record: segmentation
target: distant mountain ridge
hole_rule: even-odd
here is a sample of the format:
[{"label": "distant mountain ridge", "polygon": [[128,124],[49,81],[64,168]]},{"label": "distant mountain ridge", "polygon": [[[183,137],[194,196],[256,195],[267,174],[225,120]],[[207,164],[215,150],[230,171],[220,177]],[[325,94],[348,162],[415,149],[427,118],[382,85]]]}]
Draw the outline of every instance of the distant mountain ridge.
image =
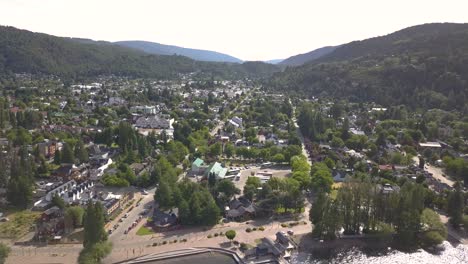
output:
[{"label": "distant mountain ridge", "polygon": [[271,60],[263,61],[266,63],[274,64],[278,64],[282,62],[284,59],[275,59]]},{"label": "distant mountain ridge", "polygon": [[179,55],[191,58],[191,59],[199,61],[220,62],[242,63],[243,61],[239,59],[229,55],[218,52],[213,51],[196,49],[179,47],[180,46],[167,45],[153,42],[143,41],[119,41],[113,43],[124,47],[136,49],[150,54],[163,55]]},{"label": "distant mountain ridge", "polygon": [[290,57],[284,60],[279,63],[280,65],[289,66],[299,66],[309,62],[313,61],[322,57],[329,54],[335,50],[338,46],[327,46],[325,47],[319,48],[309,52],[308,53],[300,54]]}]

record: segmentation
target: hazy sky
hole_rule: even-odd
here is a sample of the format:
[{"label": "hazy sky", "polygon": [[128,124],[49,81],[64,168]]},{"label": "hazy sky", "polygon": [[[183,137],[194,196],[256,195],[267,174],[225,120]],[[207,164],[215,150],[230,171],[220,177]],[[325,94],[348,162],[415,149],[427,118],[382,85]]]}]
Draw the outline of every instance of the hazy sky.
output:
[{"label": "hazy sky", "polygon": [[0,24],[61,36],[78,37],[109,41],[128,40],[144,40],[186,47],[212,50],[226,53],[244,60],[263,60],[284,58],[328,45],[335,45],[385,34],[413,25],[434,22],[468,22],[468,0],[308,0],[154,0],[0,0]]}]

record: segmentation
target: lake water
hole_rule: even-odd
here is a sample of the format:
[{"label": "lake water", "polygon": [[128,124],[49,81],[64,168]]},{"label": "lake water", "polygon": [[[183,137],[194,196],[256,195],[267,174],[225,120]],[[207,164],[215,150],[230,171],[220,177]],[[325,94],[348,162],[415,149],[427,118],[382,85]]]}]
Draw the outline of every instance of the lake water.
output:
[{"label": "lake water", "polygon": [[176,257],[176,258],[144,262],[150,264],[207,264],[237,264],[237,262],[230,256],[223,254],[213,252],[211,253],[205,253],[187,256]]},{"label": "lake water", "polygon": [[327,259],[317,259],[307,253],[298,253],[293,256],[291,263],[296,264],[314,264],[337,263],[360,264],[372,264],[376,263],[383,264],[410,264],[414,263],[423,264],[442,264],[446,263],[453,264],[468,264],[468,247],[465,245],[459,245],[455,247],[446,241],[443,245],[445,249],[437,254],[432,254],[424,250],[420,250],[411,253],[407,253],[394,250],[378,255],[368,255],[357,249],[353,249],[341,252]]}]

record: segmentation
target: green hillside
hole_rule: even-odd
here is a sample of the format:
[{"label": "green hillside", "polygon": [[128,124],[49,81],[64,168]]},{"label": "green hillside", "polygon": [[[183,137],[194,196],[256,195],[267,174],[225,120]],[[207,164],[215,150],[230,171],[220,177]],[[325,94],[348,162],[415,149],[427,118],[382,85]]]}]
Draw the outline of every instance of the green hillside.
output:
[{"label": "green hillside", "polygon": [[[123,47],[107,42],[55,37],[50,35],[21,30],[11,27],[0,27],[0,74],[20,73],[46,74],[70,77],[79,76],[114,75],[140,77],[170,78],[175,77],[180,73],[201,72],[211,75],[226,77],[265,77],[251,74],[249,63],[245,64],[213,63],[195,61],[186,57],[174,55],[169,56],[149,54],[132,49]],[[276,66],[263,63],[259,72],[267,76],[278,70]]]},{"label": "green hillside", "polygon": [[347,98],[354,101],[375,101],[383,105],[405,104],[412,107],[452,109],[468,109],[466,99],[468,95],[468,24],[427,24],[408,28],[388,35],[350,43],[341,46],[329,54],[312,62],[296,68],[288,68],[285,72],[275,74],[268,84],[272,89],[289,91],[300,96],[326,96],[338,98]]}]

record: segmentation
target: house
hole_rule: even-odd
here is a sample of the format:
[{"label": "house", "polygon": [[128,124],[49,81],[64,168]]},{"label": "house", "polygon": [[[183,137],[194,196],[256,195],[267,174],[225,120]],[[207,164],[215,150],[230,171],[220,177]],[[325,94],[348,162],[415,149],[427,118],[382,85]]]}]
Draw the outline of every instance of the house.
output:
[{"label": "house", "polygon": [[103,208],[104,206],[106,216],[109,216],[113,214],[120,206],[119,199],[115,198],[112,198],[103,202]]},{"label": "house", "polygon": [[123,98],[117,97],[110,97],[108,101],[109,105],[124,105],[126,102]]},{"label": "house", "polygon": [[204,166],[204,161],[202,159],[198,158],[192,163],[191,172],[194,174],[198,174],[202,173],[206,170],[206,166]]},{"label": "house", "polygon": [[234,117],[228,121],[228,125],[230,125],[234,127],[234,128],[238,128],[242,127],[243,120],[242,119],[242,118],[236,116]]},{"label": "house", "polygon": [[41,155],[46,158],[53,158],[58,147],[59,147],[57,143],[47,140],[45,140],[45,142],[38,143],[37,146],[40,155]]},{"label": "house", "polygon": [[438,149],[442,147],[440,143],[438,142],[426,142],[424,143],[419,143],[419,147],[422,148],[436,148]]},{"label": "house", "polygon": [[154,106],[150,106],[144,105],[146,106],[134,106],[130,108],[130,112],[135,113],[142,113],[146,115],[155,115],[157,112],[157,108]]},{"label": "house", "polygon": [[170,129],[173,121],[173,119],[169,120],[156,115],[152,115],[154,116],[143,117],[139,117],[135,122],[135,127],[139,128],[150,129]]},{"label": "house", "polygon": [[139,117],[134,121],[134,125],[138,130],[139,134],[148,135],[151,131],[159,135],[164,131],[166,134],[167,138],[172,139],[174,130],[172,126],[174,122],[174,119],[169,119],[156,115],[152,115],[154,116]]},{"label": "house", "polygon": [[209,166],[205,172],[205,177],[209,178],[209,175],[213,173],[215,175],[216,179],[224,179],[224,176],[225,178],[227,172],[227,168],[222,167],[222,166],[220,163],[216,162]]},{"label": "house", "polygon": [[174,209],[164,211],[159,208],[159,206],[154,206],[156,207],[153,212],[153,218],[152,216],[154,227],[158,229],[158,230],[165,229],[169,228],[178,224],[178,208],[172,208]]},{"label": "house", "polygon": [[245,221],[254,218],[256,213],[256,210],[254,206],[251,202],[244,198],[240,198],[238,199],[234,199],[230,201],[228,206],[226,206],[225,211],[225,215],[227,219],[237,221]]},{"label": "house", "polygon": [[53,175],[64,179],[69,179],[79,175],[77,173],[79,174],[79,172],[77,168],[74,164],[62,164],[58,169],[54,171]]},{"label": "house", "polygon": [[250,255],[254,255],[258,257],[263,256],[272,255],[274,258],[279,259],[283,258],[284,259],[290,259],[292,251],[296,248],[295,244],[285,232],[281,231],[276,233],[276,240],[274,241],[269,238],[263,238],[261,241],[253,251],[254,254],[248,254]]},{"label": "house", "polygon": [[347,176],[351,173],[351,169],[341,170],[334,169],[332,172],[332,174],[334,182],[343,182],[345,181]]},{"label": "house", "polygon": [[41,215],[41,221],[50,221],[51,219],[59,217],[63,215],[63,214],[62,210],[58,207],[56,206],[54,206],[44,211]]}]

